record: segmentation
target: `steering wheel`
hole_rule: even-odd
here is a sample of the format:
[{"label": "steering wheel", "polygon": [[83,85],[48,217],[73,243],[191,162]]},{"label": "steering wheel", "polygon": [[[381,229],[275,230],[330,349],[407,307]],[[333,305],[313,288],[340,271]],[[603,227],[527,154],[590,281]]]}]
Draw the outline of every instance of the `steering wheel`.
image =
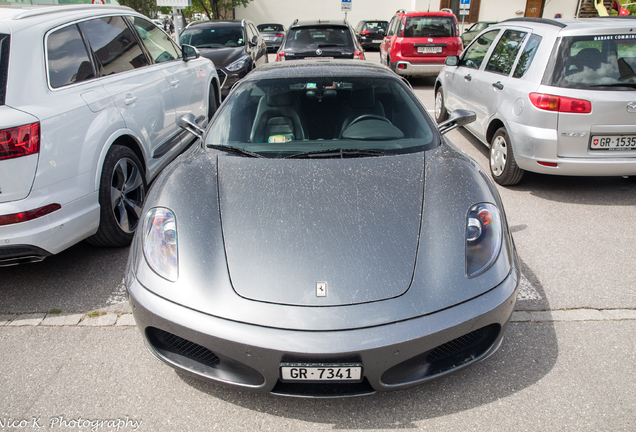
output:
[{"label": "steering wheel", "polygon": [[360,121],[368,120],[370,119],[381,120],[387,122],[392,125],[392,123],[385,117],[380,115],[372,114],[364,114],[357,117],[353,120],[347,125],[347,128]]}]

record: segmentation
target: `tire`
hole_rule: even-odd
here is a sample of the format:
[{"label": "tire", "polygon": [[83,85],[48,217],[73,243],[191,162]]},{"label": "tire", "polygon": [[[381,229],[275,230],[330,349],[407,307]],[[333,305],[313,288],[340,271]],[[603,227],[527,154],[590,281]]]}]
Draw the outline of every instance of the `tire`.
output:
[{"label": "tire", "polygon": [[97,233],[87,239],[90,244],[103,247],[122,247],[130,244],[141,217],[142,208],[146,195],[147,185],[141,163],[136,155],[130,148],[114,144],[106,156],[101,174],[99,194],[100,214],[100,223]]},{"label": "tire", "polygon": [[211,83],[209,92],[208,111],[208,121],[210,121],[216,112],[218,108],[218,106],[214,89],[215,84]]},{"label": "tire", "polygon": [[499,184],[505,186],[515,185],[520,181],[525,171],[517,166],[514,155],[512,146],[508,135],[506,129],[502,127],[496,131],[491,142],[490,151],[490,169],[492,178]]},{"label": "tire", "polygon": [[447,120],[449,116],[444,103],[444,98],[441,85],[437,90],[435,96],[435,120],[437,124],[439,124]]}]

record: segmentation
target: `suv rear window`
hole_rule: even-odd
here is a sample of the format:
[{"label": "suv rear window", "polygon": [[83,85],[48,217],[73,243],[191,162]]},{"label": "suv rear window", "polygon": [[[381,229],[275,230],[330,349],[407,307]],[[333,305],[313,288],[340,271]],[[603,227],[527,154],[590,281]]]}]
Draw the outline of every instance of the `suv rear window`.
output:
[{"label": "suv rear window", "polygon": [[456,37],[456,31],[453,18],[443,17],[407,17],[404,28],[404,37]]},{"label": "suv rear window", "polygon": [[386,31],[389,23],[385,21],[376,21],[374,22],[366,22],[363,27],[363,30],[376,30],[383,29]]},{"label": "suv rear window", "polygon": [[6,93],[8,72],[9,52],[9,45],[10,39],[9,35],[4,34],[0,34],[0,106],[5,104]]},{"label": "suv rear window", "polygon": [[570,37],[564,37],[560,42],[552,76],[548,85],[563,87],[588,89],[590,88],[601,89],[625,86],[630,87],[636,86],[636,35],[632,34],[622,35],[597,35]]},{"label": "suv rear window", "polygon": [[353,46],[352,39],[347,27],[339,26],[313,26],[311,27],[298,27],[290,30],[287,40],[287,47],[301,47],[314,46],[318,47],[339,46]]}]

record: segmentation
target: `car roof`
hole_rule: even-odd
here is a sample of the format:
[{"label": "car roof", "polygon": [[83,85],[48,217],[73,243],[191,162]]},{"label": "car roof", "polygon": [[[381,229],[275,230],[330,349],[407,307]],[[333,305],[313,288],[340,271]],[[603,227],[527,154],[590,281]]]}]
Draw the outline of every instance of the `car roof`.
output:
[{"label": "car roof", "polygon": [[403,15],[407,17],[429,16],[433,16],[440,17],[438,16],[450,17],[454,17],[456,16],[452,13],[445,12],[439,11],[430,12],[414,11],[401,11],[396,13],[396,15]]},{"label": "car roof", "polygon": [[274,62],[265,64],[260,66],[255,69],[243,79],[247,81],[271,78],[292,77],[311,77],[343,75],[350,76],[378,76],[378,74],[392,79],[401,80],[398,76],[385,66],[378,63],[361,60],[336,60],[322,59],[320,60],[299,60],[287,62]]},{"label": "car roof", "polygon": [[81,4],[83,5],[55,5],[47,6],[43,5],[23,6],[0,6],[0,21],[7,25],[12,32],[36,26],[43,26],[47,28],[53,28],[59,25],[79,19],[90,17],[94,17],[108,15],[130,15],[143,16],[129,7],[122,6]]},{"label": "car roof", "polygon": [[350,25],[344,20],[323,20],[317,19],[319,20],[306,20],[302,21],[296,20],[294,22],[290,27],[312,26],[321,25],[335,25],[346,26]]},{"label": "car roof", "polygon": [[495,26],[506,26],[515,25],[540,29],[556,31],[561,36],[571,36],[597,34],[614,34],[629,29],[630,33],[636,24],[636,16],[614,17],[604,17],[569,19],[524,18],[512,18],[500,22]]},{"label": "car roof", "polygon": [[195,21],[191,23],[190,28],[195,27],[207,26],[208,27],[235,27],[242,26],[245,20],[224,20],[220,21],[210,20],[201,20],[199,21]]}]

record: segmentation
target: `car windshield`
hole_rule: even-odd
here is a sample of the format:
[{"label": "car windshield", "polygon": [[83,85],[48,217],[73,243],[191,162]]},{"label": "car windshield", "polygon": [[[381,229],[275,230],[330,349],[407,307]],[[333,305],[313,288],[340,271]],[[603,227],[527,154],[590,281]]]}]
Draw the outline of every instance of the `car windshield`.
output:
[{"label": "car windshield", "polygon": [[280,32],[284,31],[284,29],[282,25],[276,24],[263,24],[256,26],[260,33],[261,32]]},{"label": "car windshield", "polygon": [[452,37],[456,36],[455,26],[452,18],[440,17],[407,17],[404,28],[404,37]]},{"label": "car windshield", "polygon": [[242,28],[240,26],[232,27],[212,27],[205,25],[194,26],[187,29],[182,33],[179,40],[181,45],[186,44],[199,48],[232,47],[245,46],[245,41]]},{"label": "car windshield", "polygon": [[636,35],[632,34],[565,37],[561,40],[555,60],[554,72],[548,85],[563,87],[603,89],[605,87],[614,89],[624,84],[628,87],[633,87],[636,82]]},{"label": "car windshield", "polygon": [[288,34],[287,47],[312,47],[317,48],[335,46],[353,46],[350,34],[346,27],[340,26],[317,26],[313,27],[303,27],[291,29]]},{"label": "car windshield", "polygon": [[365,31],[366,30],[377,30],[381,29],[386,30],[388,27],[388,22],[384,21],[376,21],[374,22],[366,22],[364,26]]},{"label": "car windshield", "polygon": [[9,35],[0,33],[0,106],[5,104],[6,89],[7,85],[8,71],[8,64],[9,60],[8,56],[9,52]]},{"label": "car windshield", "polygon": [[417,152],[434,147],[439,143],[439,135],[422,106],[402,82],[393,78],[376,78],[323,76],[318,78],[294,78],[247,81],[237,86],[223,105],[210,128],[205,139],[207,145],[230,146],[272,158],[313,156],[326,157],[358,157]]}]

